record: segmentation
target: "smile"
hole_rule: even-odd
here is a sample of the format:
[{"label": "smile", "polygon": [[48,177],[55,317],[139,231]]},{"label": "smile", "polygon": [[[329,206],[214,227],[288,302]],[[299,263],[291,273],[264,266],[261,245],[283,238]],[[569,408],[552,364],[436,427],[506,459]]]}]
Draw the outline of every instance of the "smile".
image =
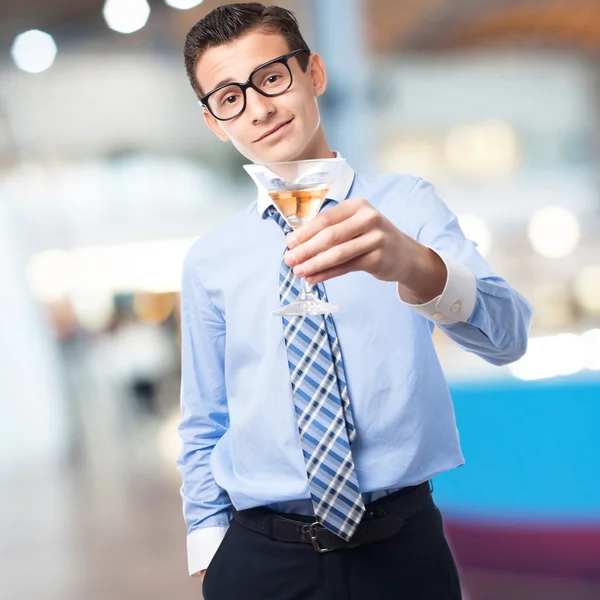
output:
[{"label": "smile", "polygon": [[255,141],[255,143],[261,141],[262,141],[268,138],[274,134],[280,131],[288,125],[293,121],[293,118],[289,120],[278,125],[269,131],[264,134],[259,138]]}]

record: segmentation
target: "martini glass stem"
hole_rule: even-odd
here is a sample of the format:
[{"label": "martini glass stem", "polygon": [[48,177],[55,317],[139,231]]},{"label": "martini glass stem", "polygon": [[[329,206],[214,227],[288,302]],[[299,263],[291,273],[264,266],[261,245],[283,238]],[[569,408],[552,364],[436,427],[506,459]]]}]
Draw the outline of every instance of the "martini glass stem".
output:
[{"label": "martini glass stem", "polygon": [[308,283],[304,277],[301,280],[301,288],[300,293],[298,297],[298,301],[318,301],[319,299],[315,293],[312,285]]}]

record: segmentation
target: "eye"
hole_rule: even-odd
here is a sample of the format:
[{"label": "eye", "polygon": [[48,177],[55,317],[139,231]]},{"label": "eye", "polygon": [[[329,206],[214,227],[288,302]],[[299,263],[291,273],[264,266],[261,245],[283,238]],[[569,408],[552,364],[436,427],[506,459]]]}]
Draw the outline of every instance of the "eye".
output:
[{"label": "eye", "polygon": [[281,78],[281,76],[277,74],[273,74],[268,77],[265,82],[266,85],[271,85],[278,82]]},{"label": "eye", "polygon": [[232,95],[234,94],[226,96],[222,99],[221,104],[223,105],[230,104],[228,105],[235,104],[239,99],[239,95]]}]

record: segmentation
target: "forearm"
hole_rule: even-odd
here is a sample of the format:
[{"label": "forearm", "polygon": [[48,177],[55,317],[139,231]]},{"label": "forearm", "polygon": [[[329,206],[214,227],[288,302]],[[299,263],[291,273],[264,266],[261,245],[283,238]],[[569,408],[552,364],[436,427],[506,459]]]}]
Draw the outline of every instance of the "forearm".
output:
[{"label": "forearm", "polygon": [[217,413],[218,407],[208,394],[198,394],[203,389],[196,378],[192,382],[186,377],[189,354],[183,351],[184,366],[182,384],[182,419],[178,430],[182,441],[182,448],[177,463],[182,478],[181,495],[183,502],[183,512],[188,532],[187,541],[189,574],[194,576],[207,567],[222,540],[229,525],[231,514],[231,502],[226,491],[218,485],[214,478],[211,467],[211,456],[216,445],[226,432],[227,412]]},{"label": "forearm", "polygon": [[182,450],[177,463],[182,478],[181,495],[183,502],[183,513],[187,528],[187,549],[189,574],[196,577],[202,569],[206,569],[226,533],[231,517],[231,502],[227,493],[215,482],[210,465],[210,458],[215,445],[222,434],[221,430],[198,416],[186,412],[184,402],[184,415],[179,430],[183,442]]},{"label": "forearm", "polygon": [[208,565],[227,531],[231,515],[231,502],[227,493],[215,480],[211,466],[211,459],[215,447],[227,432],[229,423],[224,374],[225,321],[204,291],[194,273],[183,277],[181,312],[182,334],[181,420],[178,430],[182,444],[177,463],[182,479],[181,495],[183,502],[183,510],[188,533],[187,539],[189,575],[199,575]]},{"label": "forearm", "polygon": [[397,261],[402,265],[398,277],[398,292],[400,297],[405,303],[415,305],[427,303],[443,293],[446,283],[448,274],[446,265],[438,254],[429,248],[417,242],[408,236],[405,236],[405,252],[410,255],[411,260]]}]

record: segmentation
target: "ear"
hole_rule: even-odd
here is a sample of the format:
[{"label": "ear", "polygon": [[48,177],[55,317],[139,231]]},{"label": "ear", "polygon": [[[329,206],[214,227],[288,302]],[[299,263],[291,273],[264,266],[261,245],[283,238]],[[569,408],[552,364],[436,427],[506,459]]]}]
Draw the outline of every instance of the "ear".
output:
[{"label": "ear", "polygon": [[321,96],[325,91],[327,87],[327,75],[324,63],[321,57],[317,54],[311,54],[307,71],[311,78],[315,95],[315,97]]},{"label": "ear", "polygon": [[225,142],[229,142],[229,137],[223,130],[219,121],[213,117],[207,109],[203,106],[203,116],[206,124],[221,141]]}]

